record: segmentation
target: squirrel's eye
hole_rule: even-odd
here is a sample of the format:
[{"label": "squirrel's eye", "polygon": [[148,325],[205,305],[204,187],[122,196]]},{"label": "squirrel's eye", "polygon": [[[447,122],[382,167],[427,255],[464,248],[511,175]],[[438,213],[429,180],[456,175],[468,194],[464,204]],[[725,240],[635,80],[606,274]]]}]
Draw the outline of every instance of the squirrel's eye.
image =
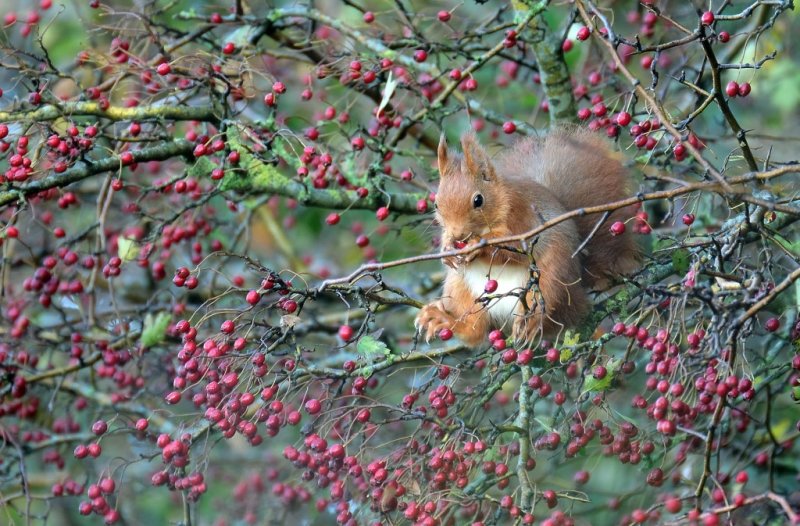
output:
[{"label": "squirrel's eye", "polygon": [[484,201],[482,194],[478,193],[474,195],[473,200],[473,207],[477,209],[478,208],[479,208],[483,205]]}]

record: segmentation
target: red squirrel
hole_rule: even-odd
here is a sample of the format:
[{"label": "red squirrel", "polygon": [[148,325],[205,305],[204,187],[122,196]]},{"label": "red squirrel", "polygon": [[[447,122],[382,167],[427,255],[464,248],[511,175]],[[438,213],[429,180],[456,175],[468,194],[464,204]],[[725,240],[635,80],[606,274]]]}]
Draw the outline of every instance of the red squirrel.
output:
[{"label": "red squirrel", "polygon": [[[601,214],[589,214],[559,223],[528,242],[529,254],[520,250],[522,244],[483,247],[461,257],[444,259],[447,266],[442,298],[422,307],[414,324],[427,341],[446,328],[469,346],[477,346],[492,328],[511,328],[516,342],[530,342],[538,338],[554,338],[564,329],[577,326],[591,309],[587,291],[607,288],[613,278],[637,270],[640,257],[638,247],[630,233],[613,236],[608,226],[617,221],[624,221],[634,213],[627,208],[615,211],[596,229]],[[436,220],[442,226],[441,249],[445,251],[477,243],[482,240],[524,233],[568,211],[613,202],[629,195],[627,172],[604,139],[587,130],[576,128],[559,128],[542,137],[523,138],[491,159],[471,132],[461,137],[462,155],[449,150],[443,134],[438,147],[439,188],[436,197]]]}]

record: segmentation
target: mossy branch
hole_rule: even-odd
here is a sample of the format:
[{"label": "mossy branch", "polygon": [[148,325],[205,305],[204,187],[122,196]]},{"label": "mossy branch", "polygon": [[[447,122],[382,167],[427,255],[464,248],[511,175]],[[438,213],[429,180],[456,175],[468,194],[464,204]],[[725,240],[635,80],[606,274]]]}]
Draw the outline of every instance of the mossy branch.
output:
[{"label": "mossy branch", "polygon": [[[386,204],[394,212],[400,213],[417,214],[417,202],[427,196],[420,193],[383,193],[373,192],[365,198],[361,198],[353,191],[342,189],[315,189],[300,181],[286,176],[275,166],[258,158],[242,140],[239,130],[233,125],[226,129],[227,141],[230,148],[240,154],[239,170],[229,170],[221,181],[220,186],[221,191],[234,191],[242,193],[273,194],[295,199],[303,205],[338,210],[351,208],[356,209],[375,209]],[[198,176],[208,173],[216,167],[208,158],[200,158],[190,172]]]},{"label": "mossy branch", "polygon": [[[564,58],[560,37],[552,32],[548,27],[541,14],[532,19],[528,26],[531,31],[542,34],[542,38],[533,40],[530,44],[536,59],[541,77],[541,82],[548,102],[551,125],[561,122],[574,122],[577,117],[577,110],[573,94],[570,73]],[[540,4],[549,4],[547,1],[532,2],[531,0],[516,0],[514,3],[521,15],[526,11],[540,8]]]},{"label": "mossy branch", "polygon": [[[0,192],[0,206],[7,205],[19,200],[24,200],[41,192],[53,188],[60,188],[98,174],[114,170],[118,170],[121,166],[121,159],[115,155],[98,160],[85,162],[69,169],[59,174],[54,174],[39,180],[32,181],[26,184],[6,190]],[[180,139],[154,146],[132,151],[134,162],[157,161],[169,159],[174,157],[191,155],[194,147],[193,143],[183,139]]]},{"label": "mossy branch", "polygon": [[192,120],[203,121],[218,121],[213,105],[188,106],[158,105],[152,105],[131,107],[111,106],[103,108],[99,102],[83,101],[75,102],[62,102],[54,104],[47,104],[33,109],[8,112],[0,111],[0,122],[17,122],[21,121],[34,122],[52,121],[61,118],[88,116],[94,116],[115,121],[136,121],[155,120],[188,121]]}]

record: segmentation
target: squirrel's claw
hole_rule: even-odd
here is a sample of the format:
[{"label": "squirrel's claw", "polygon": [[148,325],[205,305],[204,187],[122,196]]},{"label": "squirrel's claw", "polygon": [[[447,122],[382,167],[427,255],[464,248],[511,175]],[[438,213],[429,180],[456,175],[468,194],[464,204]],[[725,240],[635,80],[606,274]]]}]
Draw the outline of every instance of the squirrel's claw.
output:
[{"label": "squirrel's claw", "polygon": [[429,304],[422,308],[416,318],[414,323],[417,333],[425,336],[426,343],[428,343],[437,336],[442,329],[450,328],[454,325],[454,321],[450,315],[444,311],[438,302]]}]

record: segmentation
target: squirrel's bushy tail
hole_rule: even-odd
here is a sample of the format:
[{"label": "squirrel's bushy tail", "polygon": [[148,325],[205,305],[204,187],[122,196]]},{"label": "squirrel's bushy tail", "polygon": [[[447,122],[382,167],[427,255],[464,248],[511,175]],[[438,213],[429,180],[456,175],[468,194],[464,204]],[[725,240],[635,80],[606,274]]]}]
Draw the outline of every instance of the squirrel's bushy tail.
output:
[{"label": "squirrel's bushy tail", "polygon": [[[584,128],[570,127],[561,127],[553,130],[544,137],[523,141],[520,147],[530,152],[516,152],[533,164],[525,171],[532,170],[540,183],[551,191],[567,211],[605,204],[620,200],[631,195],[630,181],[627,171],[620,161],[621,156],[610,149],[606,139]],[[640,250],[629,229],[624,235],[612,236],[609,227],[616,221],[626,221],[636,213],[632,206],[614,211],[596,230],[582,252],[582,262],[584,270],[584,280],[589,287],[597,289],[607,288],[611,276],[633,272],[639,266]],[[589,237],[603,214],[589,214],[575,219],[582,241]]]}]

